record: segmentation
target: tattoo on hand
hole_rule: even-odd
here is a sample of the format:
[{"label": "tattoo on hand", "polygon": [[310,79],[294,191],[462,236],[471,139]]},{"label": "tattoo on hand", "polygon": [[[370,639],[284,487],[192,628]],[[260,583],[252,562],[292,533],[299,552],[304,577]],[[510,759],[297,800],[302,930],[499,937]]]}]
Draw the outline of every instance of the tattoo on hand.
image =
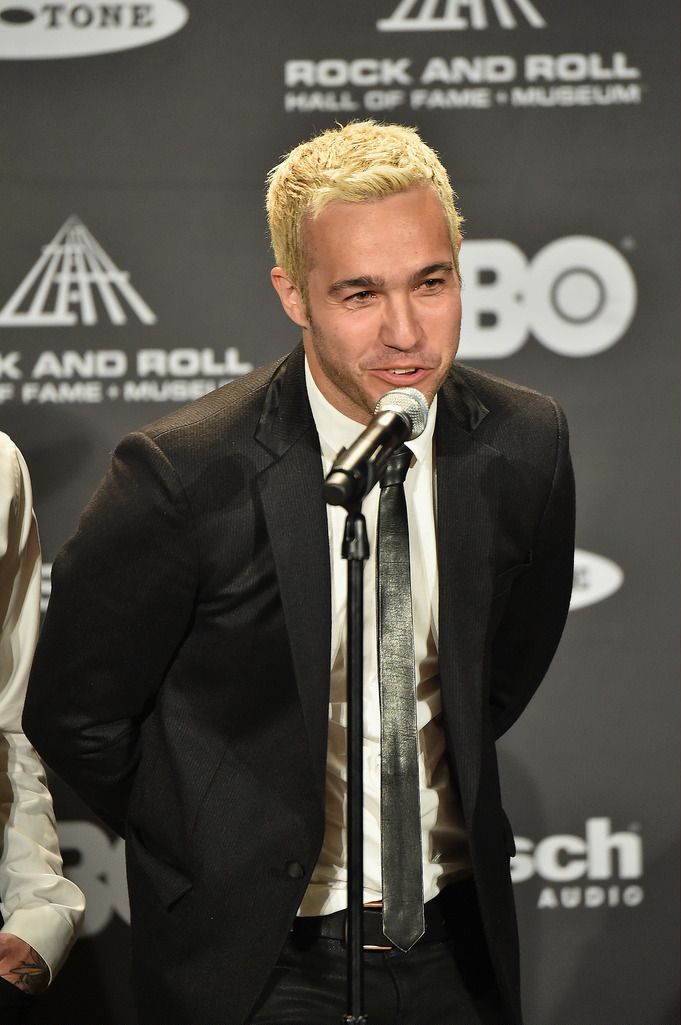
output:
[{"label": "tattoo on hand", "polygon": [[47,987],[49,980],[49,969],[45,961],[34,948],[30,947],[28,956],[20,960],[17,965],[2,972],[2,977],[16,986],[21,990],[30,994],[37,994]]}]

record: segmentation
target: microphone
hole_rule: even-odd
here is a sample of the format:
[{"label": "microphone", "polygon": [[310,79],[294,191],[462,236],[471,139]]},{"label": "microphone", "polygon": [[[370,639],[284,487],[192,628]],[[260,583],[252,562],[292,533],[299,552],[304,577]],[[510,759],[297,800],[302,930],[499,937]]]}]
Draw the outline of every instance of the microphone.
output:
[{"label": "microphone", "polygon": [[323,486],[323,496],[328,505],[342,505],[347,508],[357,505],[376,484],[392,452],[405,441],[418,437],[425,429],[429,409],[427,401],[421,392],[414,388],[407,387],[389,391],[378,400],[371,422],[348,449],[341,449],[336,458]]}]

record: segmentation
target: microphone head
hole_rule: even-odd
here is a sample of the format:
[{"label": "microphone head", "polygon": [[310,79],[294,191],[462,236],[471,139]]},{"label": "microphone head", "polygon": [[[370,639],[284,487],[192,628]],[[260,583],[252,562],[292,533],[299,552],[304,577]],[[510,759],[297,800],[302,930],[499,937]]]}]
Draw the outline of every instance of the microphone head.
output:
[{"label": "microphone head", "polygon": [[411,430],[407,440],[413,440],[422,434],[427,422],[429,407],[424,395],[417,389],[409,387],[390,390],[382,396],[377,403],[374,412],[375,414],[387,411],[392,411],[401,414],[410,424]]}]

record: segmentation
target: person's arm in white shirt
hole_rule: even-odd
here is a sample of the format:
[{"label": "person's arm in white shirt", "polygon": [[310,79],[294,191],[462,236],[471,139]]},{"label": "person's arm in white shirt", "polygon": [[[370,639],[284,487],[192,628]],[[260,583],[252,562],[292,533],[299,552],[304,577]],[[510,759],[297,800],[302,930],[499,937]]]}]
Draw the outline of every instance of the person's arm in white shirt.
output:
[{"label": "person's arm in white shirt", "polygon": [[84,898],[77,886],[63,876],[52,802],[41,762],[20,727],[28,676],[39,627],[41,556],[28,471],[20,452],[7,436],[0,433],[0,913],[4,922],[0,935],[0,976],[26,992],[39,992],[56,974],[74,941],[84,913]]}]

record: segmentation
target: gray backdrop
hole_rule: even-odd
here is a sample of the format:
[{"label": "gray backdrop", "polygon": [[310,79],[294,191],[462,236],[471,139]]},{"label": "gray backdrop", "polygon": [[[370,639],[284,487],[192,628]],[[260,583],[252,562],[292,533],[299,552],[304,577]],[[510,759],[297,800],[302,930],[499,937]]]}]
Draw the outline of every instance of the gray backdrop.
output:
[{"label": "gray backdrop", "polygon": [[[462,359],[558,396],[571,423],[579,505],[574,601],[562,647],[536,700],[501,746],[506,802],[518,841],[514,872],[520,916],[527,1025],[674,1025],[678,1021],[677,950],[677,575],[678,85],[678,9],[672,0],[645,5],[631,0],[351,0],[342,4],[152,0],[147,3],[0,1],[0,94],[2,98],[0,320],[0,424],[22,447],[32,471],[46,563],[44,597],[49,595],[49,565],[107,465],[110,450],[121,434],[289,349],[297,339],[267,283],[270,264],[263,211],[263,179],[282,153],[317,129],[366,114],[417,125],[448,166],[466,217]],[[32,1021],[52,1025],[131,1025],[127,980],[127,914],[122,845],[55,779],[54,790],[67,869],[89,896],[86,932],[50,993],[37,1005]]]}]

